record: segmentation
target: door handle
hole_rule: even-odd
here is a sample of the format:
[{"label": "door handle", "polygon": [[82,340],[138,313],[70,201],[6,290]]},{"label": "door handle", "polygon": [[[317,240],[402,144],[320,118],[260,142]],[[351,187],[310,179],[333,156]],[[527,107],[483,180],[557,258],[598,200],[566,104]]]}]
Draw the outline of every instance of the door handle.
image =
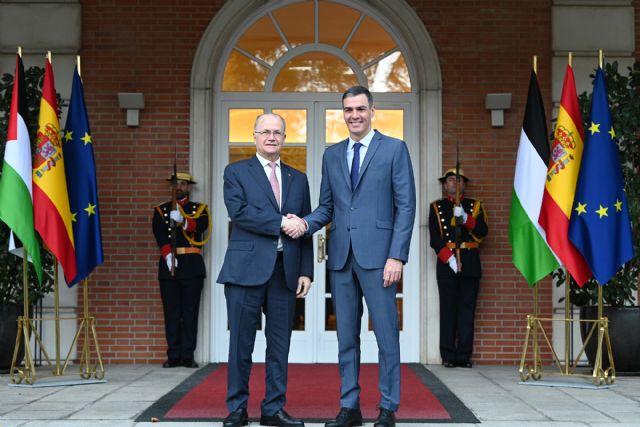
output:
[{"label": "door handle", "polygon": [[317,262],[320,263],[324,262],[327,258],[326,251],[326,240],[325,236],[321,235],[319,236],[318,237],[318,251]]}]

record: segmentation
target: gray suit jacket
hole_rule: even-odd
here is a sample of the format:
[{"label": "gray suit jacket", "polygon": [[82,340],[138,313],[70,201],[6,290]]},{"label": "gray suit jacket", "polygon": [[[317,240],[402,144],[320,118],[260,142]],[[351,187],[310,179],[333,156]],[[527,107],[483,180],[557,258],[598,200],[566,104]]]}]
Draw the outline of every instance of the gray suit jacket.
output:
[{"label": "gray suit jacket", "polygon": [[323,157],[322,178],[318,208],[305,218],[309,226],[308,234],[313,234],[331,221],[330,234],[328,240],[328,255],[327,268],[338,271],[344,267],[351,247],[358,263],[365,269],[384,268],[387,259],[392,258],[407,262],[416,208],[415,186],[411,161],[404,141],[384,135],[376,131],[360,169],[360,177],[356,187],[352,193],[347,157],[348,139],[327,148]]}]

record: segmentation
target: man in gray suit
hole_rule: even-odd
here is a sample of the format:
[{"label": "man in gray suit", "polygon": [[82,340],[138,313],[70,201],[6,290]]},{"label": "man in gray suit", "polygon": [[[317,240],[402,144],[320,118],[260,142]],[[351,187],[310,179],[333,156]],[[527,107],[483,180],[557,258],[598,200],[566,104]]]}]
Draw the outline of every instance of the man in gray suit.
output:
[{"label": "man in gray suit", "polygon": [[313,251],[311,238],[295,240],[284,234],[294,220],[284,217],[283,212],[303,216],[311,211],[308,181],[306,175],[281,162],[279,153],[285,142],[285,122],[279,115],[263,114],[257,118],[254,127],[254,139],[257,151],[256,156],[228,165],[224,172],[224,201],[233,226],[224,261],[217,282],[224,284],[230,335],[228,366],[227,403],[229,414],[223,423],[223,427],[240,427],[248,424],[249,379],[252,363],[251,359],[261,312],[265,313],[266,359],[266,374],[265,397],[261,404],[261,426],[304,427],[303,421],[289,416],[285,410],[289,350],[297,297],[302,298],[308,294],[313,276]]},{"label": "man in gray suit", "polygon": [[326,427],[362,426],[362,417],[359,405],[360,337],[363,295],[368,307],[379,349],[379,369],[380,411],[374,427],[390,427],[395,425],[395,415],[400,401],[400,364],[399,323],[396,302],[396,285],[402,277],[403,264],[407,263],[416,207],[415,187],[411,161],[406,144],[401,140],[384,135],[371,128],[371,120],[375,113],[372,96],[367,88],[356,86],[346,91],[342,98],[344,119],[349,131],[349,138],[328,148],[323,157],[322,177],[318,209],[304,218],[307,234],[312,234],[331,222],[327,267],[330,271],[332,298],[336,315],[341,383],[340,411],[336,418],[326,423]]}]

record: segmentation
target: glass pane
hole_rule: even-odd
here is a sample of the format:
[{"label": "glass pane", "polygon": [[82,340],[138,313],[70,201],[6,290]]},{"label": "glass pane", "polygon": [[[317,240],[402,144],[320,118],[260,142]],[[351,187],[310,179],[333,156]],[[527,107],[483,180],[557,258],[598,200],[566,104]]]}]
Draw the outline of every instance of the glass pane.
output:
[{"label": "glass pane", "polygon": [[225,68],[222,91],[263,91],[268,71],[265,67],[237,52],[233,51],[230,55]]},{"label": "glass pane", "polygon": [[[403,299],[401,298],[396,298],[396,303],[398,312],[399,320],[399,330],[402,331],[403,329]],[[368,329],[369,331],[373,331],[373,327],[371,315],[371,310],[369,310],[369,316]]]},{"label": "glass pane", "polygon": [[229,146],[229,163],[233,163],[242,160],[250,158],[255,155],[256,150],[254,145],[250,146]]},{"label": "glass pane", "polygon": [[321,52],[311,52],[300,55],[294,58],[285,65],[275,80],[273,90],[284,92],[343,92],[350,87],[358,83],[356,78],[349,66],[340,59],[327,53]]},{"label": "glass pane", "polygon": [[306,162],[307,152],[306,147],[290,147],[284,146],[280,152],[282,161],[288,165],[306,174]]},{"label": "glass pane", "polygon": [[336,319],[331,298],[330,296],[325,299],[325,331],[336,331]]},{"label": "glass pane", "polygon": [[293,47],[308,43],[314,43],[314,33],[315,29],[314,16],[314,7],[313,2],[303,2],[284,7],[273,12],[274,17],[282,30],[289,43]]},{"label": "glass pane", "polygon": [[296,300],[296,305],[294,319],[293,330],[300,331],[305,331],[305,303],[306,299],[300,298]]},{"label": "glass pane", "polygon": [[408,70],[403,55],[399,52],[395,52],[384,58],[372,66],[364,70],[368,80],[369,87],[372,92],[411,92],[411,85]]},{"label": "glass pane", "polygon": [[320,2],[319,7],[319,42],[342,48],[346,40],[357,20],[360,14],[358,11],[340,4],[327,2]]},{"label": "glass pane", "polygon": [[228,141],[232,143],[254,142],[253,136],[254,124],[257,117],[265,111],[262,109],[229,109],[229,130]]},{"label": "glass pane", "polygon": [[404,139],[404,119],[403,121],[404,110],[400,109],[396,110],[392,110],[376,109],[372,122],[372,127],[387,135],[400,139]]},{"label": "glass pane", "polygon": [[[293,167],[301,172],[306,173],[306,147],[284,147],[280,152],[282,161],[288,165]],[[240,160],[248,159],[254,156],[256,152],[255,145],[245,146],[229,146],[229,163],[233,163]]]},{"label": "glass pane", "polygon": [[369,63],[384,53],[396,47],[395,43],[385,29],[369,17],[365,17],[346,50],[350,54],[362,65]]},{"label": "glass pane", "polygon": [[348,138],[348,130],[344,121],[342,109],[325,110],[325,141],[327,145],[336,143]]},{"label": "glass pane", "polygon": [[280,115],[285,119],[286,127],[286,134],[285,145],[288,143],[307,143],[307,109],[274,109],[273,113]]},{"label": "glass pane", "polygon": [[276,60],[286,52],[286,46],[280,35],[274,26],[270,16],[264,16],[255,22],[244,34],[238,42],[236,46],[240,48],[272,65],[274,64]]}]

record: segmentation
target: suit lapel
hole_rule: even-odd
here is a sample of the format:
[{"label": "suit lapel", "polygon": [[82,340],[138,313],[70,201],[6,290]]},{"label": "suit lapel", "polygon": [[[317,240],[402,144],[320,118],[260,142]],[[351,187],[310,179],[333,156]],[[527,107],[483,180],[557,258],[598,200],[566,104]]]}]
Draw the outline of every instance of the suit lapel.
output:
[{"label": "suit lapel", "polygon": [[287,200],[288,195],[289,195],[293,177],[289,166],[284,164],[281,160],[281,174],[282,184],[281,205],[282,207],[280,212],[284,212],[284,207]]},{"label": "suit lapel", "polygon": [[270,183],[266,175],[263,167],[259,160],[254,156],[249,163],[249,171],[253,176],[258,184],[263,190],[266,194],[275,209],[279,211],[279,209]]},{"label": "suit lapel", "polygon": [[341,166],[342,174],[348,188],[351,189],[351,181],[348,162],[347,159],[347,150],[348,152],[349,138],[341,142],[342,146],[340,150],[339,149],[340,155],[339,163]]},{"label": "suit lapel", "polygon": [[382,139],[380,132],[375,131],[374,135],[370,143],[368,148],[364,159],[362,164],[360,168],[358,181],[354,190],[355,192],[365,173],[367,168],[370,163],[372,158],[379,147]]}]

